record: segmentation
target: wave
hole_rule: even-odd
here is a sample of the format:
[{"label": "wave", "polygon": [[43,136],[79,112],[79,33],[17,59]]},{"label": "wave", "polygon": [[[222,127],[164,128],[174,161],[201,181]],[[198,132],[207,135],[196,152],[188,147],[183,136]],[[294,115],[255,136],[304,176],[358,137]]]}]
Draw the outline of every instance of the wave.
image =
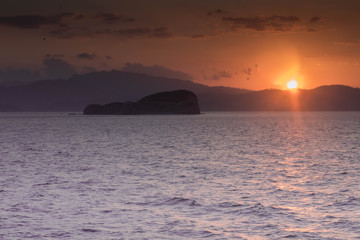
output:
[{"label": "wave", "polygon": [[189,199],[180,197],[173,197],[171,198],[170,198],[159,200],[155,202],[154,201],[144,202],[128,202],[125,204],[134,204],[140,206],[173,206],[180,205],[193,207],[194,206],[202,206],[197,201],[193,199]]},{"label": "wave", "polygon": [[219,204],[215,205],[221,208],[233,208],[245,206],[242,204],[241,204],[233,202],[220,202],[222,203],[217,203]]},{"label": "wave", "polygon": [[88,228],[84,228],[80,230],[84,232],[93,233],[100,232],[100,230],[92,229]]},{"label": "wave", "polygon": [[349,196],[351,197],[348,197],[344,199],[338,200],[333,203],[328,205],[329,206],[334,206],[338,207],[347,206],[359,206],[360,204],[360,198],[357,198],[353,196]]},{"label": "wave", "polygon": [[196,200],[190,199],[179,197],[175,197],[168,199],[158,204],[159,205],[165,205],[170,206],[179,205],[196,206],[202,206]]}]

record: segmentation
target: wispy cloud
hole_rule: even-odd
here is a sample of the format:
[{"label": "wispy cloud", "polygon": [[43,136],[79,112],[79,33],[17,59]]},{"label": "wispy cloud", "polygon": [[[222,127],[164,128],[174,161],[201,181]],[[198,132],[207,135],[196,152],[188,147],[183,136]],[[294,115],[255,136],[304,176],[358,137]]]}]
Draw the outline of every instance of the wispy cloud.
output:
[{"label": "wispy cloud", "polygon": [[332,43],[335,45],[348,46],[356,46],[360,45],[360,41],[337,41]]},{"label": "wispy cloud", "polygon": [[104,22],[110,24],[118,22],[126,23],[130,23],[135,22],[135,19],[133,18],[122,15],[111,13],[101,13],[94,16],[95,19],[99,19]]},{"label": "wispy cloud", "polygon": [[257,31],[277,31],[282,32],[289,31],[293,31],[303,26],[300,24],[301,20],[298,16],[284,16],[274,15],[270,17],[223,17],[222,20],[226,23],[231,25],[231,29],[235,31],[241,29],[245,29]]},{"label": "wispy cloud", "polygon": [[96,54],[92,53],[93,54],[87,53],[83,52],[85,53],[81,53],[76,56],[77,58],[82,59],[90,60],[94,60],[98,58]]},{"label": "wispy cloud", "polygon": [[[30,15],[8,16],[0,16],[0,25],[24,29],[36,29],[44,26],[45,37],[49,37],[63,39],[72,39],[82,37],[95,37],[105,35],[116,36],[124,39],[137,38],[157,38],[161,39],[170,38],[174,36],[168,27],[162,26],[142,26],[139,22],[136,26],[130,27],[124,27],[137,21],[134,18],[119,14],[111,13],[101,13],[89,15],[86,15],[74,13],[62,13],[57,15]],[[45,26],[51,26],[51,30],[49,27]]]},{"label": "wispy cloud", "polygon": [[149,38],[170,38],[174,36],[172,32],[171,33],[167,27],[159,27],[155,28],[147,27],[142,27],[144,28],[138,27],[140,28],[124,28],[113,30],[109,30],[109,29],[102,31],[98,31],[94,34],[101,35],[115,35],[119,37],[126,38],[126,39],[142,37]]},{"label": "wispy cloud", "polygon": [[225,70],[218,70],[214,68],[213,67],[211,75],[209,76],[208,77],[205,73],[203,76],[205,80],[213,80],[215,81],[220,80],[224,78],[232,78],[234,74],[238,74],[236,73],[232,73]]},{"label": "wispy cloud", "polygon": [[313,17],[310,19],[310,23],[317,23],[323,20],[321,19],[323,18],[317,17]]},{"label": "wispy cloud", "polygon": [[74,31],[72,27],[71,27],[67,24],[60,24],[54,29],[49,31],[47,34],[50,37],[58,38],[63,39],[70,39],[75,37],[79,35],[79,32]]},{"label": "wispy cloud", "polygon": [[63,19],[68,18],[76,18],[77,16],[76,14],[72,13],[61,13],[63,14],[45,16],[39,15],[29,15],[7,16],[0,16],[0,24],[12,27],[21,28],[38,28],[43,25],[56,25],[61,23]]},{"label": "wispy cloud", "polygon": [[221,9],[218,9],[207,13],[207,17],[208,16],[218,15],[223,14],[228,12]]},{"label": "wispy cloud", "polygon": [[201,39],[206,38],[206,35],[204,34],[195,34],[197,35],[192,35],[191,38],[196,39]]}]

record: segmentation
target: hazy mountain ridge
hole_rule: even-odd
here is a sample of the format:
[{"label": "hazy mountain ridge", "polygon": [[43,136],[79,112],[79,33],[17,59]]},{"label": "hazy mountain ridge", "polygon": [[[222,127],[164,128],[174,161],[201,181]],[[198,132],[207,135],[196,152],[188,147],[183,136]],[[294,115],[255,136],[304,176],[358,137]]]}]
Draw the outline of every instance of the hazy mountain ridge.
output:
[{"label": "hazy mountain ridge", "polygon": [[[185,80],[173,79],[148,75],[144,74],[119,71],[113,71],[107,72],[97,72],[81,75],[76,75],[65,80],[42,80],[27,85],[19,86],[0,86],[0,104],[13,106],[22,111],[81,111],[87,105],[91,103],[105,104],[111,102],[115,102],[136,101],[145,96],[158,92],[186,89],[192,91],[199,96],[203,95],[208,96],[212,96],[215,94],[225,95],[232,94],[239,94],[250,91],[242,89],[223,87],[211,87]],[[205,105],[206,99],[204,98]]]},{"label": "hazy mountain ridge", "polygon": [[308,90],[299,89],[294,91],[270,89],[258,91],[224,87],[211,87],[190,81],[153,76],[144,74],[119,71],[111,71],[109,72],[97,72],[81,75],[76,75],[65,80],[43,80],[21,86],[0,86],[0,111],[81,111],[90,103],[103,104],[114,102],[136,101],[147,95],[159,92],[186,89],[192,91],[198,96],[201,111],[284,111],[295,110],[318,111],[341,111],[360,110],[360,89],[341,85],[322,86],[314,89]]},{"label": "hazy mountain ridge", "polygon": [[238,95],[232,100],[237,103],[231,106],[232,110],[241,111],[289,111],[293,110],[310,111],[360,111],[360,89],[342,85],[329,85],[307,90],[303,89],[291,90],[280,90],[274,89],[255,91]]}]

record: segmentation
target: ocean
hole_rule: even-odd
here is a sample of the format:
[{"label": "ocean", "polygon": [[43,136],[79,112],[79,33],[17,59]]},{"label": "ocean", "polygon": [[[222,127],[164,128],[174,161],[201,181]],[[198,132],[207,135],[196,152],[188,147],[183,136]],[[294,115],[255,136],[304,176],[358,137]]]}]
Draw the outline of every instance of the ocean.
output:
[{"label": "ocean", "polygon": [[360,112],[208,112],[198,115],[87,116],[79,114],[57,113],[0,113],[0,239],[360,239]]}]

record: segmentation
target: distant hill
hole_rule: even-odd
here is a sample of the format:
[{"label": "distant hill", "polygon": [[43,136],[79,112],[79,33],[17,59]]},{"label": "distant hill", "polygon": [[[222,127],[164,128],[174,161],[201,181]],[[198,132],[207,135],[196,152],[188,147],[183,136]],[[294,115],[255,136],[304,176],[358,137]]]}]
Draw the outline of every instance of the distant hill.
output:
[{"label": "distant hill", "polygon": [[293,91],[272,89],[259,91],[251,91],[242,89],[223,87],[211,87],[189,81],[152,76],[144,74],[116,71],[97,72],[81,75],[77,75],[65,80],[44,80],[21,86],[0,86],[0,111],[81,111],[89,104],[103,104],[115,102],[137,101],[147,95],[159,92],[187,89],[195,93],[198,97],[201,111],[286,111],[295,110],[318,111],[360,111],[360,89],[341,85],[324,86],[309,90],[300,89]]},{"label": "distant hill", "polygon": [[81,75],[77,75],[65,80],[43,80],[31,83],[27,85],[11,86],[0,86],[0,104],[8,106],[0,109],[17,109],[21,111],[82,111],[84,107],[91,103],[104,104],[111,102],[115,102],[136,101],[147,95],[159,92],[186,89],[195,93],[199,98],[200,107],[205,110],[215,101],[217,97],[221,98],[230,95],[237,95],[250,91],[242,89],[223,87],[211,87],[189,81],[147,75],[143,74],[118,71],[112,71],[108,72],[97,72]]},{"label": "distant hill", "polygon": [[255,91],[237,95],[232,97],[228,104],[220,106],[213,106],[214,110],[217,109],[236,111],[317,111],[360,111],[360,88],[354,88],[342,85],[331,85],[329,86],[323,86],[309,90],[299,89],[294,91],[270,89],[270,90]]}]

